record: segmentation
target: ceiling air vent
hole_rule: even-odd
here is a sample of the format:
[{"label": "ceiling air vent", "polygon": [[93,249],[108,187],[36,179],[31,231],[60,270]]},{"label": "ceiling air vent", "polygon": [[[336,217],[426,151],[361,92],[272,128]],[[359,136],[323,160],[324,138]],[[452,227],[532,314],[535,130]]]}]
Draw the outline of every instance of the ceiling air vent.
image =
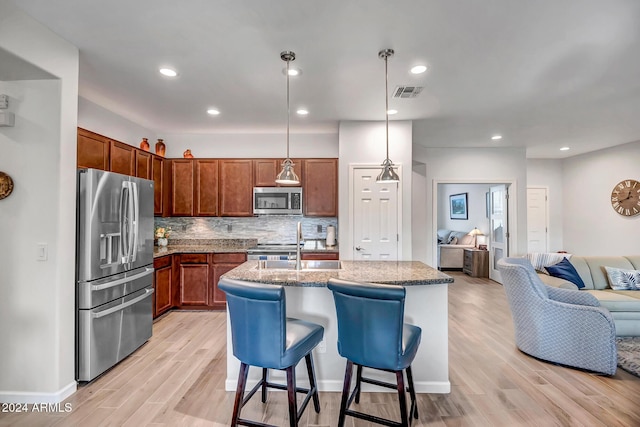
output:
[{"label": "ceiling air vent", "polygon": [[424,87],[410,86],[397,86],[394,91],[393,98],[415,98],[420,94]]}]

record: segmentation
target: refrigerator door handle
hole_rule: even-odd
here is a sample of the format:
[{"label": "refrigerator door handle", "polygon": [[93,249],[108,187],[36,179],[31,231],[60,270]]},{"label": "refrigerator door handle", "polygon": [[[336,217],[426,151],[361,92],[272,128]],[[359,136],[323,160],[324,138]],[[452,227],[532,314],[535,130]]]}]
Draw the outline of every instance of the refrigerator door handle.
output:
[{"label": "refrigerator door handle", "polygon": [[97,313],[93,312],[91,313],[91,317],[95,319],[103,317],[124,309],[137,303],[146,298],[151,294],[154,293],[154,289],[146,289],[144,294],[133,299],[125,303],[111,308]]},{"label": "refrigerator door handle", "polygon": [[120,285],[127,282],[133,281],[148,275],[153,274],[154,269],[147,267],[144,272],[139,273],[135,275],[127,277],[106,283],[99,285],[92,285],[91,288],[92,291],[98,291],[106,289]]},{"label": "refrigerator door handle", "polygon": [[129,249],[127,246],[129,238],[128,233],[128,221],[129,199],[129,191],[128,187],[127,182],[123,182],[122,185],[121,199],[120,210],[120,221],[121,247],[122,263],[128,263]]},{"label": "refrigerator door handle", "polygon": [[139,208],[138,185],[134,182],[130,182],[131,187],[132,201],[131,206],[132,210],[131,233],[133,242],[130,248],[130,262],[136,262],[136,257],[138,245],[139,225]]}]

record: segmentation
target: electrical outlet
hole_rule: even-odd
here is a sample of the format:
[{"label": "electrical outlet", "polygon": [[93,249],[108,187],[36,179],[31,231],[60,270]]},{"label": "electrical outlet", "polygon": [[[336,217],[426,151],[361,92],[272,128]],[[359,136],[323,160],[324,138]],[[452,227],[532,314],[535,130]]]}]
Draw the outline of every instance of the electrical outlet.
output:
[{"label": "electrical outlet", "polygon": [[228,224],[227,227],[227,232],[232,232],[232,224]]},{"label": "electrical outlet", "polygon": [[317,226],[317,232],[320,233],[322,232],[322,226],[323,225],[319,224]]}]

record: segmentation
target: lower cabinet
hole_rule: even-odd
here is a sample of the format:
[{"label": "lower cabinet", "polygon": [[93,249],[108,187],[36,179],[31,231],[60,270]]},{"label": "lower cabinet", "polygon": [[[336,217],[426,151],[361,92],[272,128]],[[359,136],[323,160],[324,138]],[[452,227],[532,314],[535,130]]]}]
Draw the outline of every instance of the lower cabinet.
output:
[{"label": "lower cabinet", "polygon": [[153,305],[153,318],[156,318],[170,309],[174,306],[173,295],[173,289],[172,256],[169,255],[154,259],[154,284]]},{"label": "lower cabinet", "polygon": [[203,309],[224,310],[226,306],[225,293],[218,289],[218,281],[222,275],[246,261],[246,253],[211,253],[209,254],[186,254],[174,255],[176,269],[174,276],[179,288],[177,306],[181,309]]},{"label": "lower cabinet", "polygon": [[339,260],[339,253],[335,252],[328,252],[301,252],[301,260]]}]

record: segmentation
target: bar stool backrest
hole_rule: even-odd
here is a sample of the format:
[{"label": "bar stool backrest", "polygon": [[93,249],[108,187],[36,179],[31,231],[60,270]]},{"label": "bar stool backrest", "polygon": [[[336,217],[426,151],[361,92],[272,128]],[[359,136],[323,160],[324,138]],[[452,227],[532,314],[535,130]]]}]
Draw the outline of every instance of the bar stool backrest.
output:
[{"label": "bar stool backrest", "polygon": [[403,286],[386,285],[352,282],[336,279],[330,279],[328,287],[333,293],[336,309],[338,324],[338,351],[340,355],[360,365],[381,369],[396,370],[402,351],[402,337],[404,314],[404,305],[406,292]]}]

